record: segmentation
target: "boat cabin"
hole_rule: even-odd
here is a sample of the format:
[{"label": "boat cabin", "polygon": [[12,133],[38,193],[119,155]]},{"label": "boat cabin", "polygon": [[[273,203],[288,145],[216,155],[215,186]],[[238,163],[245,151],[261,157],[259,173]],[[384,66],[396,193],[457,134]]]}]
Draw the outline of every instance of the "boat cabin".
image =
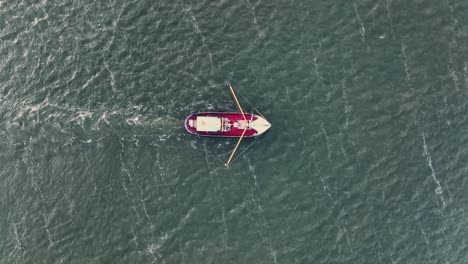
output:
[{"label": "boat cabin", "polygon": [[192,124],[188,124],[194,128],[195,126],[197,131],[202,132],[216,132],[221,131],[222,126],[222,122],[220,117],[204,116],[197,116],[197,120],[193,120]]}]

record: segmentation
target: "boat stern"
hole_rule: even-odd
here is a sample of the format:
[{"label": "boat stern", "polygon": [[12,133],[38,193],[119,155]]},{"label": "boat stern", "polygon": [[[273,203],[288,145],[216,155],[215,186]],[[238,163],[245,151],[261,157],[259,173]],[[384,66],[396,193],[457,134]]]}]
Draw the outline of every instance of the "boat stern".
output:
[{"label": "boat stern", "polygon": [[191,114],[185,119],[184,124],[186,131],[192,134],[197,134],[196,131],[196,114]]}]

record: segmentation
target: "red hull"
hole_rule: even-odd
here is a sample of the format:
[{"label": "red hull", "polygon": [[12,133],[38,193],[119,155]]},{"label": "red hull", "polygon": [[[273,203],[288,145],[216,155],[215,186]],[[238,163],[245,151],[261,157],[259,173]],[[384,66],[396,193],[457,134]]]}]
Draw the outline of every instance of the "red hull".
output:
[{"label": "red hull", "polygon": [[[185,128],[189,133],[198,135],[202,136],[217,137],[241,137],[244,131],[244,127],[237,127],[235,123],[240,123],[245,122],[244,116],[240,113],[229,113],[203,112],[199,113],[193,114],[187,117],[185,121]],[[222,129],[219,131],[214,131],[210,132],[204,131],[197,131],[196,124],[197,117],[218,117],[223,119],[223,124],[221,127],[225,128],[224,123],[231,124],[226,130]],[[267,122],[268,128],[264,129],[264,128],[255,129],[253,126],[248,128],[245,133],[243,137],[254,137],[260,135],[268,129],[270,124]],[[261,121],[265,120],[263,118],[254,114],[249,113],[245,113],[245,117],[248,121],[252,123],[257,120]]]}]

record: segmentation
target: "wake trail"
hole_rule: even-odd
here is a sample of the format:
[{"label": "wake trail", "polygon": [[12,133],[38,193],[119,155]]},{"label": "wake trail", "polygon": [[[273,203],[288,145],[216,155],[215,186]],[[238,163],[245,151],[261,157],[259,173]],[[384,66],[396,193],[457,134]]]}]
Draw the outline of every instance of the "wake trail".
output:
[{"label": "wake trail", "polygon": [[117,92],[117,90],[115,78],[113,73],[110,69],[107,63],[107,62],[104,61],[104,64],[110,76],[110,81],[112,90],[114,94],[114,96]]},{"label": "wake trail", "polygon": [[[87,166],[86,169],[87,171],[90,167],[91,169],[91,162],[89,158],[88,152],[84,152],[85,162]],[[94,173],[91,173],[92,177],[93,187],[93,194],[96,194],[97,192],[97,190],[96,177]]]},{"label": "wake trail", "polygon": [[[347,213],[345,209],[342,205],[340,206],[341,210],[340,213],[336,220],[336,223],[338,230],[336,242],[338,243],[342,238],[344,236],[347,245],[351,253],[354,254],[354,250],[352,244],[353,244],[351,240],[349,232],[347,227],[346,227],[349,223],[345,220],[340,219]],[[328,199],[336,205],[340,205],[340,201],[334,197],[331,193],[329,185],[319,168],[314,154],[312,154],[312,161],[314,165],[316,172],[320,178],[322,184],[323,190],[328,197]]]},{"label": "wake trail", "polygon": [[221,186],[221,184],[218,177],[219,177],[217,170],[213,170],[211,165],[210,164],[210,160],[208,155],[208,151],[206,143],[206,141],[205,140],[203,144],[205,155],[205,159],[209,172],[211,179],[215,186],[215,193],[217,193],[220,199],[219,200],[220,205],[221,209],[221,215],[223,226],[223,237],[224,249],[226,250],[228,247],[228,230],[226,218],[226,214],[225,205],[224,207],[225,202],[223,192]]},{"label": "wake trail", "polygon": [[346,161],[350,160],[349,159],[348,155],[343,145],[343,141],[345,141],[343,132],[341,128],[340,129],[340,135],[342,140],[340,142],[340,148]]},{"label": "wake trail", "polygon": [[320,126],[325,137],[327,147],[328,159],[330,162],[331,160],[331,147],[329,137],[326,130],[325,129],[322,122],[321,121]]},{"label": "wake trail", "polygon": [[322,44],[323,43],[319,42],[319,47],[317,48],[318,49],[313,51],[314,59],[313,58],[314,64],[315,74],[321,82],[323,88],[325,86],[323,77],[320,70],[318,63],[318,57],[319,57]]},{"label": "wake trail", "polygon": [[457,29],[458,25],[459,27],[459,22],[455,15],[454,14],[454,8],[452,4],[449,0],[444,0],[444,3],[448,6],[450,13],[450,18],[452,22],[453,26],[453,29],[458,35],[461,34]]},{"label": "wake trail", "polygon": [[409,68],[409,64],[407,55],[406,50],[407,47],[406,46],[402,41],[401,44],[401,48],[402,60],[404,68],[406,75],[406,79],[408,82],[412,79]]},{"label": "wake trail", "polygon": [[464,32],[460,28],[460,24],[458,20],[455,15],[453,4],[448,0],[444,0],[444,4],[448,7],[449,10],[452,30],[454,34],[449,44],[448,51],[448,60],[449,62],[448,71],[454,84],[456,90],[459,91],[460,86],[460,78],[457,72],[457,65],[454,63],[453,54],[457,54],[456,49],[459,48],[459,40],[464,38]]},{"label": "wake trail", "polygon": [[336,221],[337,221],[338,232],[337,235],[336,241],[337,243],[343,239],[343,235],[345,240],[345,241],[352,255],[353,254],[354,256],[354,250],[351,241],[349,232],[346,226],[349,223],[345,220],[341,220],[341,219],[346,213],[345,209],[341,207],[341,211]]},{"label": "wake trail", "polygon": [[366,40],[365,33],[366,35],[366,30],[363,22],[359,13],[358,8],[356,3],[353,3],[353,5],[356,17],[359,23],[360,27],[360,33],[362,42],[368,47]]},{"label": "wake trail", "polygon": [[21,241],[20,237],[18,233],[18,229],[17,225],[20,225],[20,223],[12,223],[11,226],[12,226],[14,238],[15,246],[14,250],[19,250],[24,249],[23,244]]},{"label": "wake trail", "polygon": [[436,185],[435,193],[440,199],[442,203],[442,209],[446,208],[446,203],[444,198],[443,195],[443,190],[439,180],[437,179],[433,165],[432,158],[427,146],[426,141],[425,134],[423,133],[420,135],[422,136],[423,144],[423,153],[426,159],[428,165],[431,171],[431,176]]},{"label": "wake trail", "polygon": [[[112,134],[117,132],[125,133],[126,129],[138,128],[139,133],[131,135],[134,137],[152,137],[156,138],[161,142],[171,138],[178,138],[182,136],[183,121],[172,117],[168,114],[152,113],[146,110],[142,111],[142,107],[133,105],[127,108],[115,109],[79,107],[51,102],[46,98],[42,102],[34,104],[30,104],[20,100],[5,100],[3,101],[7,107],[0,107],[5,120],[6,129],[10,131],[9,136],[16,137],[20,135],[22,131],[28,131],[40,127],[42,131],[48,130],[48,133],[56,134],[58,138],[74,138],[73,136],[80,138],[85,144],[96,140],[100,140],[103,136]],[[81,128],[81,131],[77,130],[77,126]],[[120,137],[125,137],[125,135],[120,135]]]},{"label": "wake trail", "polygon": [[31,144],[31,137],[28,143],[28,146],[25,153],[30,155],[29,159],[23,155],[23,163],[27,164],[27,168],[26,172],[30,177],[32,186],[35,192],[39,193],[39,198],[41,210],[41,215],[43,222],[43,228],[46,233],[49,244],[48,248],[53,247],[55,243],[52,237],[49,227],[51,217],[50,216],[50,212],[48,217],[45,215],[47,214],[46,201],[43,190],[40,186],[34,169],[34,165],[31,158],[33,151]]},{"label": "wake trail", "polygon": [[316,161],[316,159],[315,154],[312,154],[312,159],[316,172],[320,177],[321,183],[322,181],[322,186],[324,191],[331,200],[332,198],[332,197],[329,186],[327,182],[323,176],[320,170]]},{"label": "wake trail", "polygon": [[[126,166],[124,160],[124,154],[126,153],[125,148],[124,140],[122,138],[120,141],[121,145],[121,149],[119,157],[121,166],[120,168],[121,174],[123,174],[121,185],[124,190],[127,197],[131,202],[131,208],[135,213],[136,217],[138,221],[136,224],[138,227],[142,221],[142,217],[140,213],[137,209],[137,203],[135,197],[135,191],[136,187],[141,188],[134,179],[132,175],[130,170]],[[144,207],[144,202],[139,204]],[[148,215],[148,219],[150,222],[152,224],[151,220]],[[146,208],[144,208],[145,213],[146,212]]]},{"label": "wake trail", "polygon": [[156,165],[157,168],[160,176],[165,186],[168,186],[168,184],[164,176],[163,166],[162,168],[161,163],[161,161],[160,152],[157,152],[155,161]]},{"label": "wake trail", "polygon": [[467,88],[468,90],[468,62],[465,62],[464,65],[464,69],[463,67],[464,72],[463,72],[465,84],[465,88]]},{"label": "wake trail", "polygon": [[[152,240],[150,239],[140,238],[135,231],[135,229],[140,230],[144,230],[145,226],[149,225],[151,232],[155,232],[155,225],[148,211],[145,200],[143,188],[138,182],[138,180],[133,177],[130,169],[126,167],[124,155],[126,153],[124,141],[125,140],[121,139],[121,149],[119,157],[121,165],[121,175],[123,174],[121,185],[130,203],[130,209],[133,210],[136,220],[132,229],[133,238],[131,240],[138,249],[140,245],[139,240],[143,243],[149,243],[144,251],[145,254],[151,255],[153,260],[152,263],[158,263],[162,257],[159,251],[162,246],[158,243],[154,243],[156,240],[153,233],[150,233]],[[167,240],[167,235],[163,237],[163,241],[157,241],[163,243]]]},{"label": "wake trail", "polygon": [[250,173],[254,181],[254,185],[252,189],[251,198],[253,203],[257,209],[257,213],[259,218],[259,223],[261,222],[263,226],[264,231],[259,230],[259,233],[262,238],[262,239],[266,240],[267,244],[267,247],[273,260],[275,264],[278,264],[277,257],[277,251],[274,249],[269,235],[266,238],[263,233],[265,232],[265,233],[269,234],[271,232],[269,224],[266,218],[265,217],[263,208],[260,203],[258,196],[257,198],[255,197],[259,195],[255,195],[255,190],[257,190],[257,192],[261,192],[257,179],[255,172],[255,167],[251,164],[249,160],[245,158],[247,161]]},{"label": "wake trail", "polygon": [[393,21],[391,13],[391,7],[393,0],[386,0],[385,3],[387,13],[387,17],[390,23],[391,34],[393,39],[396,40],[395,32],[393,24]]},{"label": "wake trail", "polygon": [[47,219],[46,215],[45,214],[45,213],[42,214],[44,222],[45,223],[43,227],[45,228],[47,235],[47,236],[49,243],[49,247],[51,247],[55,244],[53,240],[52,241],[52,236],[50,232],[49,227],[50,219]]},{"label": "wake trail", "polygon": [[382,252],[384,251],[380,240],[378,240],[378,244],[379,252],[378,250],[377,254],[379,261],[380,264],[383,264],[382,257]]},{"label": "wake trail", "polygon": [[255,8],[254,7],[249,0],[246,0],[247,5],[250,12],[253,18],[253,22],[256,29],[258,38],[261,39],[265,36],[265,35],[262,30],[261,30],[259,25],[257,19],[255,12]]},{"label": "wake trail", "polygon": [[150,222],[152,228],[154,225],[150,217],[146,208],[145,202],[143,196],[143,190],[141,186],[138,186],[140,190],[140,202],[144,213],[148,221]]},{"label": "wake trail", "polygon": [[342,96],[344,104],[344,112],[346,119],[345,128],[347,128],[349,124],[349,118],[352,110],[352,106],[349,104],[348,95],[348,88],[346,84],[346,81],[343,79],[341,83],[342,92]]},{"label": "wake trail", "polygon": [[207,44],[204,36],[200,28],[196,18],[192,10],[192,6],[190,4],[187,9],[187,10],[190,15],[193,28],[194,26],[195,32],[199,35],[200,39],[201,37],[202,45],[208,52],[209,59],[212,67],[214,68],[213,60],[212,58],[213,56],[211,51]]},{"label": "wake trail", "polygon": [[454,84],[456,90],[458,91],[460,86],[459,76],[458,75],[456,70],[456,66],[454,62],[453,57],[452,55],[453,51],[457,45],[456,40],[452,40],[450,44],[449,45],[448,54],[449,58],[448,59],[449,61],[448,70]]},{"label": "wake trail", "polygon": [[428,237],[426,233],[422,227],[420,225],[420,229],[422,236],[423,234],[423,238],[427,246],[431,245],[430,244]]}]

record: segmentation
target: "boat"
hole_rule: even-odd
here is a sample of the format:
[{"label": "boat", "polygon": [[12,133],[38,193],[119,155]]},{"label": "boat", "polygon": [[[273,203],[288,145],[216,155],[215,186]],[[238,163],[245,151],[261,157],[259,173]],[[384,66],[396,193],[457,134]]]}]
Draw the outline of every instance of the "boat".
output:
[{"label": "boat", "polygon": [[266,132],[271,126],[271,125],[257,110],[258,114],[244,112],[231,85],[228,84],[232,96],[238,108],[239,112],[200,112],[189,115],[185,120],[184,124],[187,131],[192,134],[209,137],[222,137],[239,138],[235,148],[234,148],[229,159],[224,165],[228,166],[243,137],[256,137]]},{"label": "boat", "polygon": [[241,113],[231,112],[203,112],[192,114],[185,119],[185,129],[190,133],[202,136],[215,137],[256,137],[266,132],[271,126],[271,124],[261,116],[251,113],[245,113],[243,116]]}]

